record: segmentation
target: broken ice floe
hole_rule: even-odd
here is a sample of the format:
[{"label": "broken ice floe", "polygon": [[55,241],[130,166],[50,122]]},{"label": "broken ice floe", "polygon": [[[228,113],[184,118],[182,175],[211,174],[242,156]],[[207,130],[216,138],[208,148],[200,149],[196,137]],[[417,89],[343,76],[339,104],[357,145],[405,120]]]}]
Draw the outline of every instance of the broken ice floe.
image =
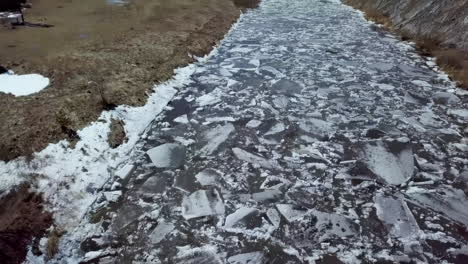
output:
[{"label": "broken ice floe", "polygon": [[216,185],[219,181],[221,176],[219,172],[215,170],[211,169],[206,169],[202,171],[195,175],[195,177],[199,183],[203,186]]},{"label": "broken ice floe", "polygon": [[242,227],[251,228],[255,225],[255,222],[260,222],[261,224],[261,218],[259,217],[259,213],[258,209],[254,208],[242,207],[238,209],[238,210],[231,214],[226,217],[224,228]]},{"label": "broken ice floe", "polygon": [[201,217],[205,216],[218,215],[223,215],[225,211],[224,203],[219,192],[215,189],[208,190],[200,190],[193,193],[183,199],[182,206],[182,214],[185,219],[189,219]]},{"label": "broken ice floe", "polygon": [[413,176],[414,170],[414,159],[411,144],[397,141],[390,142],[378,141],[370,141],[363,144],[358,151],[358,158],[376,175],[384,180],[389,184],[398,185],[403,183]]},{"label": "broken ice floe", "polygon": [[172,232],[175,228],[174,224],[166,222],[163,220],[161,221],[159,221],[157,226],[156,227],[152,232],[149,237],[152,243],[155,244],[160,243],[168,234]]},{"label": "broken ice floe", "polygon": [[228,258],[227,261],[228,264],[263,264],[265,261],[264,253],[260,251],[256,251],[258,252],[252,252],[235,255]]},{"label": "broken ice floe", "polygon": [[186,157],[185,146],[175,143],[167,143],[151,149],[147,151],[147,153],[154,165],[159,168],[177,168],[183,165]]},{"label": "broken ice floe", "polygon": [[292,222],[296,220],[301,219],[307,212],[308,211],[303,208],[301,208],[294,205],[288,204],[277,204],[276,207],[277,209],[280,213],[288,222]]},{"label": "broken ice floe", "polygon": [[200,150],[200,154],[205,155],[210,155],[215,151],[216,151],[221,144],[226,141],[231,133],[235,131],[235,127],[230,123],[227,124],[222,126],[218,126],[206,132],[204,136],[204,142],[206,142],[206,145]]},{"label": "broken ice floe", "polygon": [[383,193],[379,193],[375,196],[374,200],[378,218],[389,227],[390,234],[396,237],[400,238],[404,238],[413,236],[417,235],[419,231],[419,227],[413,215],[407,205],[405,201],[400,197],[395,197],[387,196]]},{"label": "broken ice floe", "polygon": [[264,168],[272,169],[276,167],[277,167],[276,162],[274,161],[270,161],[262,157],[253,154],[239,148],[233,148],[232,150],[236,157],[241,160],[245,161],[254,165],[257,165]]}]

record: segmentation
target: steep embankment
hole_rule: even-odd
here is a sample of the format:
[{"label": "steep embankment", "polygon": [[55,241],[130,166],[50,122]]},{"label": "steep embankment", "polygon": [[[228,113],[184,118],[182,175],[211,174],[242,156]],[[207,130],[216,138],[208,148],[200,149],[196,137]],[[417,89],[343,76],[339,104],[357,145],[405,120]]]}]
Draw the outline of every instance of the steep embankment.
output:
[{"label": "steep embankment", "polygon": [[468,89],[468,1],[436,0],[342,0],[346,3],[365,12],[368,19],[383,24],[389,28],[396,31],[401,35],[403,39],[410,39],[416,42],[423,54],[437,57],[437,63],[464,87]]}]

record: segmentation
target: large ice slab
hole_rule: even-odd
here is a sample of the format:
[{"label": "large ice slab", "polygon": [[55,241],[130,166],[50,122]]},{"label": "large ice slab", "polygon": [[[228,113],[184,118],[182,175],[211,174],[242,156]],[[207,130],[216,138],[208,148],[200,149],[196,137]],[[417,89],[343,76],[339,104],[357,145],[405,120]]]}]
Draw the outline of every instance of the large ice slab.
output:
[{"label": "large ice slab", "polygon": [[413,215],[409,209],[405,201],[401,198],[393,197],[380,193],[375,196],[374,200],[378,218],[389,228],[389,233],[395,237],[402,238],[409,237],[418,233],[419,231],[419,227]]},{"label": "large ice slab", "polygon": [[398,185],[403,183],[413,176],[414,170],[414,161],[412,148],[410,143],[401,142],[395,141],[391,142],[375,141],[370,141],[361,146],[358,152],[359,159],[366,165],[368,169],[388,183],[394,185]]},{"label": "large ice slab", "polygon": [[[223,225],[227,228],[236,227],[248,227],[246,228],[252,227],[256,219],[259,220],[259,213],[258,209],[254,208],[242,207],[238,209],[238,210],[231,214],[226,217],[225,225]],[[261,224],[261,219],[260,222]]]},{"label": "large ice slab", "polygon": [[468,206],[468,200],[466,196],[462,190],[455,189],[449,188],[441,188],[436,192],[415,191],[411,191],[408,195],[412,200],[416,202],[420,205],[442,213],[447,217],[465,225],[468,226],[468,214],[467,210]]},{"label": "large ice slab", "polygon": [[193,193],[183,199],[182,206],[182,214],[185,219],[189,219],[201,217],[205,216],[218,215],[222,215],[225,211],[225,207],[220,194],[216,189],[212,189],[208,190],[200,190]]},{"label": "large ice slab", "polygon": [[156,244],[161,242],[168,234],[172,232],[175,228],[174,224],[163,221],[160,221],[157,226],[150,235],[150,239],[153,244]]},{"label": "large ice slab", "polygon": [[207,142],[205,146],[199,152],[203,155],[210,155],[215,152],[222,143],[226,141],[231,133],[235,131],[235,127],[230,123],[227,124],[222,126],[218,126],[208,131],[204,136],[205,141]]},{"label": "large ice slab", "polygon": [[147,151],[147,153],[154,165],[159,168],[177,168],[183,165],[186,157],[186,150],[184,146],[176,143],[167,143],[154,148]]}]

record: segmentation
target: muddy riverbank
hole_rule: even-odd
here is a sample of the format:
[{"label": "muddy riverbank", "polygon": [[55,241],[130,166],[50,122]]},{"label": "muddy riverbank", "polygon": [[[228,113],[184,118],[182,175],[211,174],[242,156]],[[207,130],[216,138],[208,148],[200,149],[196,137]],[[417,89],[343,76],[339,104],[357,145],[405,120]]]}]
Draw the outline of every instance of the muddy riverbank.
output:
[{"label": "muddy riverbank", "polygon": [[0,160],[9,160],[41,150],[49,144],[64,139],[77,140],[76,131],[97,119],[103,110],[111,109],[117,105],[126,104],[134,106],[143,105],[154,84],[164,81],[171,77],[174,69],[193,61],[192,55],[200,56],[206,54],[222,37],[239,15],[241,10],[255,1],[208,0],[186,1],[181,0],[169,1],[108,1],[102,0],[68,1],[58,0],[48,1],[34,0],[32,8],[27,11],[26,21],[33,24],[45,24],[53,26],[48,28],[32,27],[0,28],[0,52],[1,64],[20,74],[33,72],[41,74],[51,79],[50,86],[37,94],[21,97],[0,93],[0,102],[2,113],[0,120]]}]

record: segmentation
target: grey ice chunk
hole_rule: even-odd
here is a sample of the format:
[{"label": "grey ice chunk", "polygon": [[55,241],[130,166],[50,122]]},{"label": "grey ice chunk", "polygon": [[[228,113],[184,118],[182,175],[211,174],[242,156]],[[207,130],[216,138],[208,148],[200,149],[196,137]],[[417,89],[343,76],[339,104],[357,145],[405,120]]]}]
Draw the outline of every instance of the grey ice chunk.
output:
[{"label": "grey ice chunk", "polygon": [[301,208],[297,208],[295,205],[289,204],[277,204],[276,207],[280,214],[290,223],[294,221],[302,218],[307,212],[308,211]]},{"label": "grey ice chunk", "polygon": [[120,179],[125,180],[129,177],[134,170],[135,166],[132,164],[127,164],[115,172],[115,176],[119,177]]},{"label": "grey ice chunk", "polygon": [[200,190],[193,193],[183,199],[182,206],[182,214],[185,219],[189,219],[201,217],[205,216],[218,215],[222,215],[225,211],[225,207],[220,194],[216,189],[212,189],[208,190]]},{"label": "grey ice chunk", "polygon": [[253,252],[235,255],[228,258],[227,261],[228,264],[261,264],[266,262],[265,257],[263,252],[257,251],[258,252]]},{"label": "grey ice chunk", "polygon": [[311,118],[301,122],[299,124],[299,128],[305,132],[313,134],[319,136],[326,136],[331,132],[332,128],[331,123],[323,120],[314,118]]},{"label": "grey ice chunk", "polygon": [[118,200],[122,194],[122,191],[108,191],[110,192],[105,192],[103,193],[107,201],[111,202],[115,202],[118,201]]},{"label": "grey ice chunk", "polygon": [[468,120],[468,110],[466,109],[454,109],[449,111],[449,114],[462,120]]},{"label": "grey ice chunk", "polygon": [[317,218],[316,228],[319,230],[324,232],[327,236],[331,234],[341,237],[356,234],[358,228],[356,224],[350,219],[344,216],[332,213],[328,213],[320,211],[313,209],[309,212]]},{"label": "grey ice chunk", "polygon": [[185,146],[175,143],[168,143],[161,145],[149,150],[148,149],[147,153],[150,158],[155,166],[159,168],[177,168],[183,165],[186,157],[186,150]]},{"label": "grey ice chunk", "polygon": [[188,124],[189,122],[188,117],[185,113],[185,115],[180,116],[174,119],[174,123],[175,122],[183,124]]},{"label": "grey ice chunk", "polygon": [[264,158],[253,154],[239,148],[234,148],[232,149],[234,154],[237,158],[246,162],[259,165],[261,167],[265,168],[272,169],[276,167],[276,163],[271,162]]},{"label": "grey ice chunk", "polygon": [[153,195],[159,193],[163,193],[165,190],[168,184],[167,183],[167,177],[165,173],[162,174],[157,176],[153,176],[147,179],[141,187],[138,192],[138,193],[146,195]]},{"label": "grey ice chunk", "polygon": [[104,256],[109,253],[110,252],[108,252],[104,250],[101,250],[97,251],[93,251],[87,252],[82,260],[82,262],[89,262],[95,260]]},{"label": "grey ice chunk", "polygon": [[300,94],[302,90],[302,86],[298,83],[287,79],[281,79],[272,86],[273,91],[291,96],[291,95]]},{"label": "grey ice chunk", "polygon": [[112,226],[114,229],[119,230],[124,229],[130,225],[131,224],[138,220],[138,219],[142,214],[142,210],[140,207],[133,205],[124,205],[123,207],[118,210],[116,216],[113,221]]},{"label": "grey ice chunk", "polygon": [[281,198],[283,194],[280,190],[273,189],[271,190],[266,190],[262,192],[255,193],[254,192],[252,196],[254,200],[255,200],[258,202],[273,201],[277,200]]},{"label": "grey ice chunk", "polygon": [[271,76],[272,77],[281,77],[285,75],[281,73],[281,72],[274,68],[270,66],[263,66],[259,68],[260,72],[260,73]]},{"label": "grey ice chunk", "polygon": [[391,70],[394,66],[394,64],[386,63],[378,62],[380,63],[375,63],[370,65],[370,67],[381,71],[387,71]]},{"label": "grey ice chunk", "polygon": [[459,102],[460,102],[460,100],[457,96],[452,93],[446,92],[440,92],[433,95],[433,99],[434,103],[438,104],[442,104],[446,105],[451,104],[455,104]]},{"label": "grey ice chunk", "polygon": [[437,193],[416,192],[412,192],[408,194],[411,199],[415,201],[420,205],[442,213],[447,217],[465,225],[468,226],[468,201],[465,194],[462,190],[447,188],[440,188]]},{"label": "grey ice chunk", "polygon": [[153,244],[157,244],[161,242],[165,237],[175,229],[175,227],[172,223],[168,223],[164,221],[160,221],[157,226],[150,235],[149,237],[151,241]]},{"label": "grey ice chunk", "polygon": [[178,247],[179,252],[177,255],[174,263],[181,264],[224,264],[224,261],[221,260],[217,253],[215,248],[211,246],[207,246],[199,248],[190,248],[190,246],[183,247]]},{"label": "grey ice chunk", "polygon": [[218,96],[213,93],[215,92],[212,92],[212,93],[204,95],[196,99],[196,101],[199,105],[200,106],[206,106],[216,104],[220,102],[221,100]]},{"label": "grey ice chunk", "polygon": [[233,213],[227,216],[226,219],[224,227],[228,228],[239,227],[253,228],[259,224],[261,224],[261,219],[259,216],[259,212],[258,210],[254,208],[242,207]]},{"label": "grey ice chunk", "polygon": [[386,225],[389,227],[390,234],[396,237],[400,238],[411,237],[419,232],[419,227],[413,215],[409,209],[405,201],[400,198],[392,197],[387,196],[382,193],[378,193],[375,197],[374,200],[378,218]]},{"label": "grey ice chunk", "polygon": [[359,153],[359,157],[367,167],[370,170],[376,175],[384,180],[388,183],[394,185],[399,185],[403,183],[413,176],[414,170],[414,161],[412,148],[409,143],[397,142],[398,141],[384,143],[383,141],[370,141],[364,145]]},{"label": "grey ice chunk", "polygon": [[283,132],[286,128],[286,126],[282,123],[278,123],[274,125],[269,131],[265,133],[265,136],[277,134]]},{"label": "grey ice chunk", "polygon": [[216,185],[218,182],[221,176],[220,173],[215,170],[211,169],[205,169],[197,174],[195,177],[199,183],[203,186]]},{"label": "grey ice chunk", "polygon": [[246,127],[251,128],[255,128],[259,127],[262,123],[261,121],[257,120],[250,120],[246,125]]},{"label": "grey ice chunk", "polygon": [[274,106],[278,109],[282,109],[287,108],[289,101],[289,99],[285,96],[274,97],[273,102]]},{"label": "grey ice chunk", "polygon": [[270,222],[275,228],[276,230],[280,225],[281,219],[280,215],[277,210],[276,210],[272,208],[268,209],[266,214],[267,214],[268,219]]},{"label": "grey ice chunk", "polygon": [[220,145],[228,139],[230,134],[235,131],[235,128],[233,124],[229,123],[227,124],[222,126],[218,126],[213,129],[209,130],[204,136],[204,140],[207,142],[205,146],[200,150],[200,153],[205,156],[211,155],[212,154],[217,150]]}]

